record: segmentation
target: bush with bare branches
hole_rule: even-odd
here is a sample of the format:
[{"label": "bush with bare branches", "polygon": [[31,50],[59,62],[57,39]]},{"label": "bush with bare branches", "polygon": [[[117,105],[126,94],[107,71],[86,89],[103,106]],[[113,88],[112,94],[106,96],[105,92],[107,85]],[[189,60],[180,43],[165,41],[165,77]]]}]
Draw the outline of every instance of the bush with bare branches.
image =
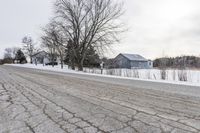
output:
[{"label": "bush with bare branches", "polygon": [[179,81],[187,81],[188,80],[187,76],[187,72],[184,70],[179,70],[178,73],[178,77]]}]

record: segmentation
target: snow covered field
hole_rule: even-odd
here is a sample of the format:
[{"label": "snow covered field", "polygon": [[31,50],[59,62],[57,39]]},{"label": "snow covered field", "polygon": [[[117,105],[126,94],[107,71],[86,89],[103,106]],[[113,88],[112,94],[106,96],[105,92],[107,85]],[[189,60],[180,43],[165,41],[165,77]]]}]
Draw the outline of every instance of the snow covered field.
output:
[{"label": "snow covered field", "polygon": [[84,73],[82,72],[75,71],[68,69],[68,67],[66,64],[62,70],[60,66],[51,67],[53,66],[44,66],[40,64],[36,65],[28,64],[10,64],[11,66],[15,66],[29,68],[44,70],[54,71],[58,72],[71,73],[85,74],[90,75],[103,76],[115,78],[133,79],[136,80],[142,80],[154,82],[161,82],[165,83],[178,84],[194,86],[200,86],[200,71],[196,70],[168,70],[148,69],[138,69],[134,70],[126,69],[104,69],[103,71],[103,75],[101,75],[101,70],[99,69],[94,69],[84,68]]},{"label": "snow covered field", "polygon": [[[124,77],[128,77],[141,79],[158,80],[175,81],[175,82],[180,81],[196,83],[200,83],[200,71],[196,70],[168,70],[150,69],[114,69],[105,69],[104,71],[103,69],[103,74],[106,75],[111,75]],[[85,67],[84,72],[90,73],[101,74],[101,70],[97,69],[90,69],[86,68]]]}]

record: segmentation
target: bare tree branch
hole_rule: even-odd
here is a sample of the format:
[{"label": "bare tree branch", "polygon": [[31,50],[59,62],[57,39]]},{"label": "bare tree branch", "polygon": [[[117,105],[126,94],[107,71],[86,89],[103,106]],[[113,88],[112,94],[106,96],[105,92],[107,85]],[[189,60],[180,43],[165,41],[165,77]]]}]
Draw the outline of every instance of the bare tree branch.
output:
[{"label": "bare tree branch", "polygon": [[72,41],[73,45],[71,48],[76,59],[77,65],[78,63],[79,70],[82,70],[84,60],[89,48],[92,46],[100,51],[109,47],[119,41],[119,36],[123,29],[122,23],[118,19],[124,14],[123,7],[123,3],[116,3],[111,0],[57,0],[55,4],[56,12],[56,20],[64,34],[68,39]]}]

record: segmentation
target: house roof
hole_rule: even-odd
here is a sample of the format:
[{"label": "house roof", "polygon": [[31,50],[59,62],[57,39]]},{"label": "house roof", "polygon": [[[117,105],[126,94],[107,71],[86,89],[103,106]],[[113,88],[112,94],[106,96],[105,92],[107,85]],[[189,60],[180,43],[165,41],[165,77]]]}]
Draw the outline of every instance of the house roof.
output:
[{"label": "house roof", "polygon": [[33,57],[36,56],[43,54],[44,55],[42,56],[47,55],[49,54],[43,50],[44,51],[40,51],[34,54]]},{"label": "house roof", "polygon": [[120,54],[129,60],[132,61],[148,61],[148,60],[141,56],[142,55],[134,54],[128,54],[122,53]]}]

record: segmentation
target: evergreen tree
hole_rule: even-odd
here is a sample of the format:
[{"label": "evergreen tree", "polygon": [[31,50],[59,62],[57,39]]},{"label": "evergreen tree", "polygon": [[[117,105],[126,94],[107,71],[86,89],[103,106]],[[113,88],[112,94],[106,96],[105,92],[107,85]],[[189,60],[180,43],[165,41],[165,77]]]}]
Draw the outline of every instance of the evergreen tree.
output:
[{"label": "evergreen tree", "polygon": [[24,54],[21,50],[22,49],[19,49],[16,54],[15,59],[17,62],[17,63],[24,64],[22,63],[27,63],[27,62],[26,58]]},{"label": "evergreen tree", "polygon": [[88,50],[87,54],[83,63],[84,66],[87,67],[99,67],[101,62],[101,61],[98,54],[97,53],[95,49],[91,46]]},{"label": "evergreen tree", "polygon": [[[84,59],[83,66],[86,67],[99,67],[101,62],[100,58],[95,49],[91,46],[88,50],[88,52],[86,54],[85,61]],[[68,49],[66,50],[65,63],[69,65],[72,69],[75,69],[75,66],[77,66],[77,61],[73,55],[71,49],[70,45],[71,46],[70,44],[69,46],[70,42],[68,45]]]}]

